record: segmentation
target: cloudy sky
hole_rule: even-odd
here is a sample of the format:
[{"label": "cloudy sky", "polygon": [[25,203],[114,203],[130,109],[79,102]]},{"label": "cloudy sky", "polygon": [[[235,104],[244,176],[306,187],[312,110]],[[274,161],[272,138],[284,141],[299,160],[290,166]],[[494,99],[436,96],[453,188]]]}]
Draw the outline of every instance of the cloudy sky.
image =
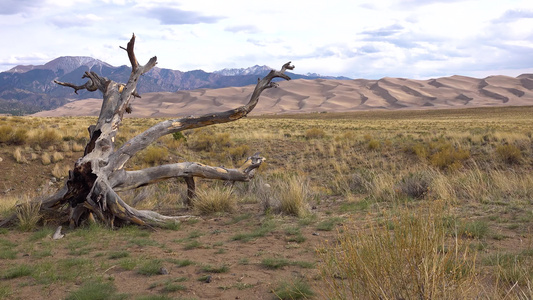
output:
[{"label": "cloudy sky", "polygon": [[0,0],[0,72],[21,64],[43,64],[59,56],[91,56],[116,66],[129,64],[126,53],[118,47],[125,46],[133,32],[137,36],[136,55],[142,65],[152,56],[157,55],[159,67],[185,71],[197,69],[211,71],[227,68],[241,68],[256,65],[266,65],[277,68],[287,61],[292,61],[296,72],[373,79],[384,77],[427,78],[458,74],[467,76],[480,77],[498,74],[516,76],[522,73],[533,73],[533,0],[332,0],[315,1],[285,0],[256,1],[238,0],[191,0],[187,1],[141,0]]}]

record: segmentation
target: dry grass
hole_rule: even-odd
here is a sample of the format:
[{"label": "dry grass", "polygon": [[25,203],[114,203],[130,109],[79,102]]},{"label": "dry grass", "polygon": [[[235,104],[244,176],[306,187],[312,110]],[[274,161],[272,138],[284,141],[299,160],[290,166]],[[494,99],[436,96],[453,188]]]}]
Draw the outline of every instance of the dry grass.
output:
[{"label": "dry grass", "polygon": [[60,179],[68,176],[69,170],[71,169],[67,166],[58,164],[55,164],[51,172],[51,173],[55,178]]},{"label": "dry grass", "polygon": [[[329,220],[347,224],[356,223],[358,230],[349,225],[341,228],[365,242],[358,245],[377,250],[382,257],[362,256],[362,266],[376,264],[379,258],[386,265],[410,260],[418,262],[417,269],[408,265],[403,273],[391,266],[391,275],[379,275],[388,280],[383,287],[393,287],[409,281],[404,288],[416,293],[415,283],[423,284],[433,298],[469,297],[471,273],[455,279],[442,274],[442,263],[447,261],[467,269],[472,266],[468,257],[474,250],[480,250],[476,266],[478,273],[484,275],[480,297],[495,299],[532,296],[531,282],[519,266],[530,266],[533,259],[523,253],[527,240],[532,240],[532,223],[533,176],[530,171],[533,160],[533,108],[515,108],[509,107],[438,111],[410,111],[312,114],[308,115],[251,117],[232,123],[213,126],[206,130],[184,132],[184,139],[176,140],[170,136],[160,139],[157,144],[168,152],[146,161],[141,154],[129,162],[127,169],[138,169],[148,165],[179,161],[196,161],[216,166],[234,167],[239,165],[241,158],[259,150],[267,160],[250,183],[235,183],[234,193],[243,205],[233,210],[235,214],[250,214],[258,218],[279,218],[280,222],[299,222],[302,232],[314,230]],[[10,118],[0,118],[0,139],[11,140],[12,132],[22,128],[34,128],[20,146],[27,155],[37,155],[42,159],[46,183],[54,167],[50,154],[64,147],[67,140],[73,151],[82,151],[87,139],[87,127],[95,118],[66,119]],[[165,212],[183,208],[181,201],[186,191],[184,182],[165,181],[136,192],[124,192],[121,196],[137,207]],[[160,120],[152,119],[125,119],[117,140],[119,145]],[[44,132],[44,127],[59,131],[63,134],[49,143],[34,141],[35,132]],[[478,263],[500,252],[513,255],[520,264],[508,263],[513,260],[500,259],[497,264],[487,265]],[[342,246],[349,250],[349,236],[339,235],[344,244],[328,243],[324,253],[332,254]],[[15,146],[9,142],[1,142],[4,161],[12,161]],[[459,226],[455,235],[453,227],[446,227],[447,232],[442,236],[440,217],[453,219]],[[400,241],[391,238],[397,233],[405,235],[403,253],[391,253]],[[427,212],[422,209],[442,202],[445,208],[440,216],[438,211]],[[423,216],[428,228],[419,228],[419,221],[402,223],[402,219],[416,219]],[[413,278],[416,269],[421,276],[429,268],[435,268],[434,276]],[[467,255],[465,262],[453,255],[453,248]],[[64,152],[64,164],[71,165],[77,154],[71,158]],[[199,193],[210,191],[203,182],[197,186]],[[7,191],[11,184],[0,179],[0,187]],[[9,126],[12,130],[2,136],[2,126]],[[207,204],[206,212],[222,211]],[[437,237],[442,237],[439,251],[435,251]],[[302,251],[313,251],[305,242],[301,246]],[[471,252],[462,252],[465,244],[471,244]],[[309,200],[314,208],[312,215],[308,213]],[[254,209],[261,204],[265,210],[260,213]],[[269,213],[283,213],[290,216],[273,216]],[[316,128],[320,131],[316,138],[312,133]],[[449,283],[446,288],[434,282]],[[429,253],[422,255],[419,249],[425,249]]]},{"label": "dry grass", "polygon": [[55,151],[52,155],[52,162],[56,163],[62,161],[64,158],[63,154],[60,154],[62,153]]},{"label": "dry grass", "polygon": [[13,156],[13,157],[17,163],[26,163],[27,161],[25,157],[22,152],[22,149],[18,147],[14,149]]},{"label": "dry grass", "polygon": [[302,176],[292,176],[286,180],[278,182],[279,194],[279,211],[284,214],[300,217],[306,216],[309,212],[309,207],[310,189],[308,180]]},{"label": "dry grass", "polygon": [[47,152],[43,152],[45,153],[42,153],[41,157],[41,161],[43,165],[47,165],[51,164],[52,160],[49,153]]},{"label": "dry grass", "polygon": [[72,151],[77,152],[83,151],[84,150],[84,146],[81,145],[76,142],[73,142],[71,146]]},{"label": "dry grass", "polygon": [[236,208],[237,199],[232,190],[233,189],[218,185],[213,186],[215,187],[199,190],[197,193],[196,197],[192,199],[192,206],[198,213],[203,214],[209,214],[221,212],[234,212]]},{"label": "dry grass", "polygon": [[224,132],[220,133],[216,132],[212,129],[199,129],[192,132],[187,138],[187,144],[189,148],[195,151],[208,151],[219,150],[230,147],[233,144],[230,138],[230,132]]},{"label": "dry grass", "polygon": [[0,200],[0,216],[6,217],[7,216],[13,213],[15,209],[15,205],[19,202],[19,197],[11,196],[7,196],[9,197],[2,197]]},{"label": "dry grass", "polygon": [[144,150],[139,153],[139,156],[141,156],[143,161],[148,164],[151,165],[161,164],[168,156],[169,153],[167,149],[165,148],[154,146],[149,146]]},{"label": "dry grass", "polygon": [[30,231],[36,229],[38,223],[41,219],[40,210],[40,202],[34,202],[28,199],[24,199],[16,205],[15,212],[16,210],[16,214],[18,221],[18,226],[20,230],[25,231]]},{"label": "dry grass", "polygon": [[479,282],[475,270],[475,254],[470,253],[464,243],[457,239],[453,240],[447,236],[448,227],[442,219],[443,211],[435,211],[414,210],[409,212],[402,211],[387,218],[387,226],[372,224],[369,230],[349,228],[345,226],[336,246],[325,246],[321,251],[321,256],[324,262],[321,266],[322,279],[328,283],[323,295],[328,299],[466,299],[477,295]]},{"label": "dry grass", "polygon": [[35,144],[33,145],[38,145],[42,148],[47,148],[53,145],[59,144],[62,140],[62,136],[61,132],[53,128],[49,128],[45,129],[41,129],[35,130],[30,131],[30,143]]}]

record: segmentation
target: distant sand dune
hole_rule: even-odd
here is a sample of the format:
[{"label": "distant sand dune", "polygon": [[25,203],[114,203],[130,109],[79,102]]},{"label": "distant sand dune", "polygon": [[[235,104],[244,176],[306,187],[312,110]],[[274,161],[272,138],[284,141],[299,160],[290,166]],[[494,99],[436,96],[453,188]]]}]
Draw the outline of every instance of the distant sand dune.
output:
[{"label": "distant sand dune", "polygon": [[[379,80],[328,80],[324,79],[308,80],[302,79],[279,83],[279,88],[264,91],[257,106],[251,114],[296,113],[300,112],[347,111],[377,109],[431,109],[461,107],[507,105],[533,105],[533,74],[524,74],[515,78],[506,76],[491,76],[481,79],[455,75],[447,77],[425,80],[415,80],[399,78],[383,78]],[[133,112],[130,116],[137,117],[165,117],[198,115],[231,109],[246,104],[255,86],[214,89],[201,89],[188,91],[149,93],[143,94],[141,99],[134,99],[132,104]],[[87,99],[69,103],[55,110],[39,112],[34,116],[98,116],[102,99]]]}]

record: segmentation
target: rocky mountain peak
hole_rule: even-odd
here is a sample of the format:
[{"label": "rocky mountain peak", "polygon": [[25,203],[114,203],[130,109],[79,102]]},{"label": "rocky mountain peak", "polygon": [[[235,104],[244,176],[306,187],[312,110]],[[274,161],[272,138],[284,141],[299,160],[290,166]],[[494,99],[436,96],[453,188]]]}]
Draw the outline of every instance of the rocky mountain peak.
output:
[{"label": "rocky mountain peak", "polygon": [[55,59],[43,65],[19,65],[5,72],[18,73],[24,73],[36,69],[52,70],[55,73],[62,69],[64,74],[69,73],[81,66],[86,66],[90,69],[96,66],[101,66],[112,67],[112,66],[102,61],[95,59],[91,57],[81,56],[63,56]]}]

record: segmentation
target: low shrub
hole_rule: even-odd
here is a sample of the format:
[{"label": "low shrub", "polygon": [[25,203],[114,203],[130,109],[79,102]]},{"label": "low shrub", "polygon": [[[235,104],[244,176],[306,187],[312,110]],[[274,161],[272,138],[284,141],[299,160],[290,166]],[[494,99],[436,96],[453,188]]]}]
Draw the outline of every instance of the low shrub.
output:
[{"label": "low shrub", "polygon": [[507,144],[505,145],[498,145],[496,149],[496,153],[499,158],[499,159],[508,164],[519,164],[521,163],[523,159],[522,152],[518,147],[512,144]]},{"label": "low shrub", "polygon": [[429,192],[430,187],[433,179],[431,174],[426,171],[421,171],[423,172],[410,173],[402,178],[400,182],[396,186],[397,191],[401,194],[407,197],[414,199],[423,199]]},{"label": "low shrub", "polygon": [[451,146],[452,145],[447,145],[436,152],[429,157],[430,164],[442,170],[456,170],[462,167],[463,162],[469,158],[470,158],[470,151],[467,149],[456,148]]},{"label": "low shrub", "polygon": [[231,147],[228,151],[230,157],[234,163],[246,157],[247,153],[249,153],[250,149],[251,148],[247,145],[238,145],[240,146]]},{"label": "low shrub", "polygon": [[308,139],[320,139],[325,137],[326,135],[325,131],[322,129],[314,127],[307,130],[306,129],[305,136]]},{"label": "low shrub", "polygon": [[369,150],[379,150],[381,148],[381,144],[378,140],[372,139],[369,142],[368,140],[368,145],[367,145]]}]

